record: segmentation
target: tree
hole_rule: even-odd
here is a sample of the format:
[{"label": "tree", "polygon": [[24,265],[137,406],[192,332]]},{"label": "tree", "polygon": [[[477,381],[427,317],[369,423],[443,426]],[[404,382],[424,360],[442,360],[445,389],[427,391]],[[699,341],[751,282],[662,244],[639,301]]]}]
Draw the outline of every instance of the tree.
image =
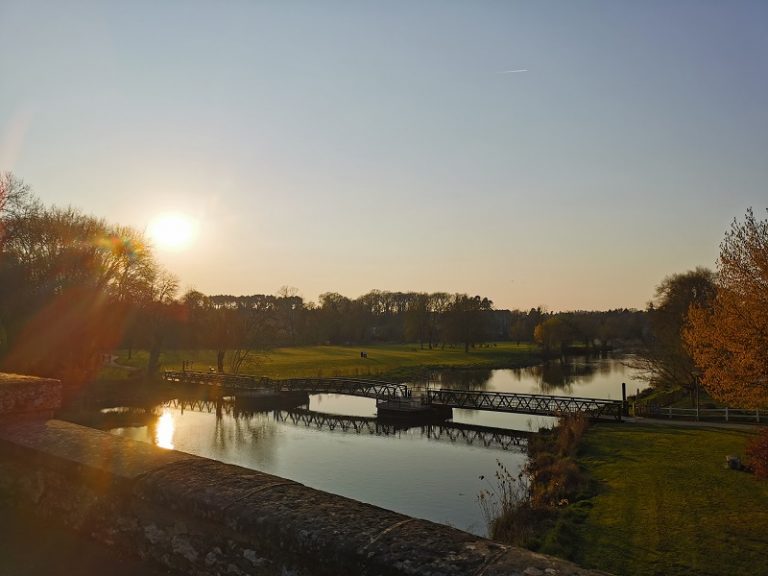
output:
[{"label": "tree", "polygon": [[430,349],[432,345],[429,332],[430,322],[430,298],[428,293],[413,293],[405,315],[404,332],[405,339],[411,341],[418,341],[422,350],[426,341],[428,341]]},{"label": "tree", "polygon": [[0,315],[3,338],[2,361],[6,369],[61,378],[68,383],[82,383],[94,376],[100,367],[102,354],[114,348],[123,338],[130,316],[131,301],[147,286],[155,272],[155,263],[139,234],[127,228],[115,226],[71,208],[46,208],[32,198],[27,187],[6,173],[0,179],[3,206],[0,215],[3,237],[0,243]]},{"label": "tree", "polygon": [[277,331],[276,308],[276,300],[275,296],[255,295],[256,296],[241,297],[238,302],[237,314],[235,320],[235,345],[230,356],[230,373],[237,375],[246,359],[257,355],[262,361],[274,346]]},{"label": "tree", "polygon": [[450,294],[443,292],[436,292],[429,295],[429,305],[430,311],[428,332],[429,336],[429,346],[431,350],[433,344],[441,340],[445,347],[445,336],[443,328],[445,315],[450,306],[451,300]]},{"label": "tree", "polygon": [[743,223],[735,219],[721,244],[716,283],[717,292],[712,307],[696,305],[689,312],[689,324],[684,333],[686,346],[701,372],[702,385],[714,397],[723,402],[742,407],[768,407],[768,220],[757,220],[750,208]]},{"label": "tree", "polygon": [[698,381],[698,370],[683,341],[683,331],[688,321],[688,312],[692,305],[704,309],[709,308],[715,294],[714,274],[708,269],[699,267],[691,271],[666,277],[656,289],[656,298],[649,306],[648,310],[650,331],[643,350],[639,355],[638,367],[644,370],[651,385],[672,389],[682,387],[692,393]]},{"label": "tree", "polygon": [[224,372],[226,357],[230,373],[237,375],[246,360],[255,356],[266,356],[269,350],[273,348],[278,337],[279,325],[278,310],[280,303],[284,299],[269,295],[234,296],[229,295],[217,295],[194,299],[199,301],[196,305],[199,309],[197,313],[206,328],[208,335],[204,341],[217,350],[217,371]]},{"label": "tree", "polygon": [[151,377],[157,374],[160,368],[160,355],[172,330],[178,325],[184,307],[175,301],[175,295],[178,290],[178,280],[172,275],[164,271],[156,275],[151,284],[139,316],[146,334],[146,339],[148,351],[147,376]]},{"label": "tree", "polygon": [[276,317],[280,335],[279,340],[283,343],[293,346],[296,346],[303,318],[304,302],[297,288],[283,285],[277,292],[277,312]]},{"label": "tree", "polygon": [[466,354],[469,348],[486,339],[487,334],[486,317],[483,313],[492,310],[493,302],[486,298],[482,298],[478,295],[471,297],[466,294],[455,294],[446,312],[446,331],[448,339],[455,343],[463,343]]},{"label": "tree", "polygon": [[565,315],[560,314],[549,318],[538,324],[534,330],[534,341],[538,344],[543,347],[545,353],[549,354],[552,349],[559,349],[560,353],[564,353],[566,347],[574,338],[574,331],[572,325],[566,320]]},{"label": "tree", "polygon": [[5,215],[18,215],[18,212],[30,203],[31,195],[31,188],[20,179],[10,172],[0,173],[0,240],[3,236],[3,220]]}]

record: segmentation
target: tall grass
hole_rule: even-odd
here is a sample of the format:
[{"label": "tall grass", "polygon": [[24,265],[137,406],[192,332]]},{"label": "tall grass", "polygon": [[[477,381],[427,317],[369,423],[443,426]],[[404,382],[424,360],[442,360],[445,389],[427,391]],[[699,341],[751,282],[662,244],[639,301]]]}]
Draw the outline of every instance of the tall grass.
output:
[{"label": "tall grass", "polygon": [[[493,539],[525,547],[568,556],[573,543],[565,535],[572,531],[564,529],[570,515],[564,511],[571,502],[586,495],[588,481],[575,460],[577,450],[590,421],[583,416],[562,417],[554,429],[542,429],[528,440],[528,462],[516,478],[498,461],[494,481],[478,495],[478,501],[488,526],[489,534]],[[562,536],[567,540],[560,543]]]}]

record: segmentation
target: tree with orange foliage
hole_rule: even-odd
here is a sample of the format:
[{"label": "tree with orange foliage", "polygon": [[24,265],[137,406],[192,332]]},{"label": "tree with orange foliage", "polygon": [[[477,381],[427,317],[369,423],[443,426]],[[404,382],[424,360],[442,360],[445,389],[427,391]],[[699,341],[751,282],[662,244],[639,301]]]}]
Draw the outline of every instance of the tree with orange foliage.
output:
[{"label": "tree with orange foliage", "polygon": [[694,306],[689,310],[688,325],[684,331],[684,341],[700,372],[702,385],[715,398],[732,406],[761,408],[768,407],[768,220],[757,220],[751,209],[746,214],[744,222],[734,221],[721,244],[716,283],[717,293],[712,307],[708,309]]}]

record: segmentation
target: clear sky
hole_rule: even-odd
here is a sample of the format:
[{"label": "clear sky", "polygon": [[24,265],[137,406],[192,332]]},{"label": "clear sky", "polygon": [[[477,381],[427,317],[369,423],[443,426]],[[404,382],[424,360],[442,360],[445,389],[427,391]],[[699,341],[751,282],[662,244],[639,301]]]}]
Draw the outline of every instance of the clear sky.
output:
[{"label": "clear sky", "polygon": [[109,220],[146,229],[161,212],[183,212],[197,221],[193,243],[187,250],[158,250],[159,260],[188,287],[208,293],[275,293],[281,285],[295,286],[308,301],[329,290],[355,297],[372,289],[479,293],[508,308],[595,309],[645,306],[662,277],[701,265],[714,267],[720,241],[731,220],[752,206],[762,218],[768,200],[768,2],[395,1],[391,2],[124,1],[104,2],[0,0],[0,167],[24,179],[46,203],[70,204]]}]

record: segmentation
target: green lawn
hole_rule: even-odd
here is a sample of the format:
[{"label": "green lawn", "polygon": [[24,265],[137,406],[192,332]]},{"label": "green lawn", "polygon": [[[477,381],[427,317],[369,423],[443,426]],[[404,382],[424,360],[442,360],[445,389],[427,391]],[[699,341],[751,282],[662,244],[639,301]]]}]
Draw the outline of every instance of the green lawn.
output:
[{"label": "green lawn", "polygon": [[[273,350],[266,357],[247,360],[241,369],[241,373],[277,378],[347,376],[373,377],[385,375],[393,377],[407,377],[428,369],[447,368],[488,368],[532,365],[540,361],[535,347],[525,344],[519,345],[505,342],[472,349],[467,354],[462,347],[426,350],[415,345],[335,346],[315,346],[280,348]],[[161,358],[163,369],[181,369],[183,361],[193,361],[192,369],[205,371],[216,366],[216,355],[214,350],[182,351],[165,351]],[[132,358],[128,359],[127,351],[118,351],[118,363],[138,367],[146,367],[147,355],[145,351],[134,351]],[[360,351],[367,351],[368,358],[361,358]],[[228,371],[228,357],[224,362]]]},{"label": "green lawn", "polygon": [[768,575],[768,482],[759,482],[750,474],[724,469],[725,455],[732,454],[744,455],[748,432],[709,428],[701,429],[623,424],[596,426],[587,433],[580,461],[601,486],[585,523],[579,527],[578,535],[583,541],[576,561],[585,566],[599,568],[618,575],[731,575],[735,574]]}]

